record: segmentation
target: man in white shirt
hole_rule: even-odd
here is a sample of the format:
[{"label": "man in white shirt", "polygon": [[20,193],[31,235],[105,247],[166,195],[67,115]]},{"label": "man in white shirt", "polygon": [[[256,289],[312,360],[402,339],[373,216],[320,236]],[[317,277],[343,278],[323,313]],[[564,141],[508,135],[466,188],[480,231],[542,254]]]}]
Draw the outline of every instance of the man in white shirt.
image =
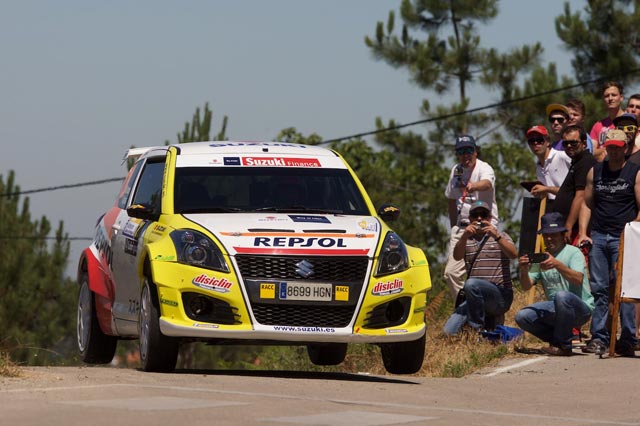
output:
[{"label": "man in white shirt", "polygon": [[530,192],[537,198],[542,198],[547,197],[547,211],[549,211],[551,206],[560,187],[566,177],[571,164],[571,158],[563,151],[559,151],[551,148],[549,136],[547,129],[544,126],[536,125],[527,130],[526,135],[528,146],[537,159],[536,164],[536,175],[539,183],[533,186]]},{"label": "man in white shirt", "polygon": [[457,161],[451,171],[449,181],[444,194],[448,199],[448,211],[451,229],[451,236],[448,257],[444,273],[444,277],[449,287],[452,298],[455,300],[466,279],[466,271],[464,259],[456,260],[453,257],[453,250],[465,228],[469,225],[469,209],[475,201],[483,201],[492,207],[489,219],[494,227],[498,225],[498,210],[495,198],[495,176],[493,168],[488,164],[478,158],[478,148],[473,137],[469,135],[461,135],[456,138],[455,149]]}]

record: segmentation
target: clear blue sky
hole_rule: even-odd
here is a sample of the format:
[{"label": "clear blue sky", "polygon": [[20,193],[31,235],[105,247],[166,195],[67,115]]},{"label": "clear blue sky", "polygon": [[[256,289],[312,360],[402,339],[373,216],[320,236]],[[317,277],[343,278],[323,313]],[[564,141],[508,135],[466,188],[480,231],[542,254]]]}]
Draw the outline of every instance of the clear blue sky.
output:
[{"label": "clear blue sky", "polygon": [[[230,139],[272,140],[282,128],[293,126],[306,135],[315,132],[327,139],[373,130],[376,117],[404,122],[419,121],[421,100],[434,95],[420,91],[408,81],[408,73],[374,60],[363,42],[365,35],[374,36],[376,21],[386,21],[389,10],[398,10],[400,0],[331,0],[313,1],[291,0],[174,0],[98,1],[76,0],[16,0],[3,2],[0,8],[0,113],[0,173],[5,179],[10,169],[16,172],[17,183],[25,190],[103,179],[125,175],[120,159],[130,145],[147,146],[177,141],[176,136],[198,107],[208,101],[214,112],[214,131],[218,130],[223,115],[229,116],[228,135]],[[555,34],[554,18],[562,12],[563,2],[556,0],[512,0],[500,2],[500,16],[480,32],[485,45],[503,50],[539,40],[546,49],[545,60],[556,62],[561,72],[570,73],[569,62]],[[112,205],[119,183],[30,195],[32,218],[47,216],[54,224],[63,219],[70,237],[92,236],[96,218]],[[497,101],[497,94],[474,92],[473,108]],[[73,242],[68,271],[73,273],[79,253],[89,242]],[[573,8],[583,8],[584,1],[571,1]]]}]

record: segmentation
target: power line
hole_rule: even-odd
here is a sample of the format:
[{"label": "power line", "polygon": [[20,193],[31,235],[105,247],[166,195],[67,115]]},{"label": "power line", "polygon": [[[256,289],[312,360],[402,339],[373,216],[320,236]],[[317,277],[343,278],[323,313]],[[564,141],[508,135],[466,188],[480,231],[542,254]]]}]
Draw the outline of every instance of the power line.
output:
[{"label": "power line", "polygon": [[504,101],[462,111],[415,121],[408,123],[389,127],[366,132],[359,133],[348,136],[328,140],[320,142],[320,144],[326,144],[356,138],[367,136],[417,125],[456,117],[498,107],[507,106],[519,102],[560,92],[565,91],[595,83],[614,79],[623,76],[640,72],[640,69],[634,69],[614,76],[601,77],[587,81],[530,95],[515,99]]},{"label": "power line", "polygon": [[[51,236],[0,236],[0,240],[57,240],[59,237]],[[66,240],[70,241],[81,240],[91,241],[94,239],[90,237],[61,237],[61,240]]]},{"label": "power line", "polygon": [[19,191],[10,193],[6,193],[0,194],[0,197],[8,197],[27,194],[52,191],[56,190],[87,186],[97,185],[112,182],[121,181],[125,178],[122,177],[118,177],[116,178],[112,178],[95,181],[86,182],[56,186],[36,189],[31,190]]},{"label": "power line", "polygon": [[[509,105],[531,99],[557,93],[592,84],[640,72],[640,67],[614,76],[605,76],[582,82],[510,100],[490,104],[483,106],[462,111],[429,118],[365,132],[358,133],[347,136],[326,140],[319,143],[320,145],[373,135],[426,123],[452,118],[485,110]],[[117,181],[121,181],[125,178],[119,177],[95,181],[49,187],[17,192],[0,194],[0,197],[7,197],[26,194],[51,191],[77,187],[96,185]]]}]

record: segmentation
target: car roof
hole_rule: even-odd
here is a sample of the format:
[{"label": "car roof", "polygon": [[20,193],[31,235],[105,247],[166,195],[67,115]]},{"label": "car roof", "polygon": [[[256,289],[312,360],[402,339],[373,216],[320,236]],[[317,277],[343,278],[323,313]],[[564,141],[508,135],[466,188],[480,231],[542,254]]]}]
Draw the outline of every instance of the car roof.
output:
[{"label": "car roof", "polygon": [[240,158],[277,158],[284,157],[293,161],[307,159],[317,162],[317,166],[344,168],[344,163],[337,153],[329,149],[317,146],[275,141],[209,141],[207,142],[199,142],[176,144],[169,146],[161,146],[141,148],[131,148],[127,153],[126,158],[151,157],[164,154],[171,147],[175,147],[178,151],[179,166],[229,165],[234,156]]}]

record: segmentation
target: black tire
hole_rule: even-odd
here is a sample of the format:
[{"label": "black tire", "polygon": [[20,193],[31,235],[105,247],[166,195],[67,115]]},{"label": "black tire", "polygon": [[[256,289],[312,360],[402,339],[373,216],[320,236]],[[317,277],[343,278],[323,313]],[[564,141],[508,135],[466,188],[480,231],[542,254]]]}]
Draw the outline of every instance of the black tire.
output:
[{"label": "black tire", "polygon": [[321,365],[326,366],[333,365],[337,365],[343,362],[346,356],[347,350],[347,343],[326,343],[324,344],[311,344],[307,345],[307,350],[310,361],[315,365]]},{"label": "black tire", "polygon": [[141,367],[143,371],[166,372],[170,372],[174,370],[176,365],[180,343],[179,339],[166,336],[161,333],[159,324],[160,312],[159,303],[155,286],[145,276],[145,281],[141,294],[139,320],[139,334]]},{"label": "black tire", "polygon": [[90,289],[87,274],[82,275],[79,289],[77,309],[77,343],[81,358],[85,363],[92,364],[106,364],[111,362],[115,354],[118,339],[114,336],[106,335],[101,329],[97,317],[95,307],[95,295]]},{"label": "black tire", "polygon": [[392,374],[412,374],[418,372],[422,365],[424,359],[426,340],[426,333],[419,339],[414,341],[390,343],[380,345],[382,358],[386,370]]}]

